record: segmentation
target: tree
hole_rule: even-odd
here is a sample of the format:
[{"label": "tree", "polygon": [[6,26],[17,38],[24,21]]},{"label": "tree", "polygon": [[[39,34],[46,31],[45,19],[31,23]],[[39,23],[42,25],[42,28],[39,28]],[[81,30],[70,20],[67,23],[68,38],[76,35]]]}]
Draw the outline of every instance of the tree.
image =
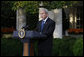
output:
[{"label": "tree", "polygon": [[38,6],[38,1],[14,1],[14,4],[12,8],[14,10],[16,10],[21,7],[22,8],[24,8],[25,12],[29,12],[33,14],[37,13],[38,12],[39,4]]},{"label": "tree", "polygon": [[14,3],[12,9],[15,11],[19,9],[19,8],[23,8],[26,13],[26,23],[28,24],[25,24],[30,26],[30,29],[34,29],[36,26],[36,24],[38,20],[38,15],[39,3],[38,1],[14,1]]},{"label": "tree", "polygon": [[1,1],[1,25],[2,27],[6,27],[15,26],[15,21],[14,23],[15,19],[15,12],[12,10],[11,9],[13,5],[13,2],[7,1]]},{"label": "tree", "polygon": [[[1,1],[1,20],[2,22],[1,23],[2,26],[4,26],[4,27],[15,26],[16,27],[16,11],[18,8],[20,8],[20,7],[23,8],[25,11],[26,12],[26,15],[28,17],[27,19],[28,19],[28,23],[30,23],[31,24],[32,22],[30,22],[31,19],[33,21],[33,20],[35,21],[36,20],[38,19],[38,15],[37,14],[38,13],[38,1]],[[29,18],[29,16],[31,16],[31,18]],[[13,17],[13,19],[11,17]],[[32,17],[33,16],[33,18]],[[37,16],[36,15],[37,15]],[[5,22],[5,23],[4,22]],[[10,22],[11,22],[11,23]],[[13,22],[13,23],[12,23]],[[36,22],[35,22],[36,23]],[[10,24],[9,23],[10,23]],[[14,25],[13,25],[14,24]],[[32,25],[33,25],[33,24]]]},{"label": "tree", "polygon": [[70,7],[71,7],[78,3],[81,3],[81,1],[42,1],[44,6],[45,7],[50,10],[53,9],[67,7],[65,6]]},{"label": "tree", "polygon": [[[12,23],[13,22],[12,24],[9,25],[12,25],[13,23],[15,24],[15,22],[14,22],[16,19],[16,10],[20,7],[24,9],[27,15],[28,18],[31,14],[32,15],[33,15],[33,17],[32,19],[32,16],[31,17],[30,20],[34,21],[32,20],[34,18],[34,16],[36,21],[38,19],[38,15],[39,5],[41,2],[43,2],[44,7],[50,10],[58,8],[64,8],[62,7],[67,5],[69,7],[74,5],[75,4],[79,3],[80,1],[1,1],[1,22],[2,20],[1,25],[9,26],[6,24],[6,23],[10,23],[11,22],[7,21],[9,22],[3,23],[9,19],[9,21],[10,19]],[[11,18],[12,15],[13,19],[14,20],[12,21]],[[14,10],[14,11],[13,12],[13,10]],[[28,14],[29,14],[30,15],[28,15]],[[15,25],[14,25],[14,26],[15,26]]]}]

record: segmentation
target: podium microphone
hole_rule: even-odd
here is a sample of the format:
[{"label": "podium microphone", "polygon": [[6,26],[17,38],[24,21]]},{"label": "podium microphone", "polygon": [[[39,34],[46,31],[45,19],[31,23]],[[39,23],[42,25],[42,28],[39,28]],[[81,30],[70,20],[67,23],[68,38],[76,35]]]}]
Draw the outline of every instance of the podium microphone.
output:
[{"label": "podium microphone", "polygon": [[22,29],[29,30],[29,25],[22,27]]}]

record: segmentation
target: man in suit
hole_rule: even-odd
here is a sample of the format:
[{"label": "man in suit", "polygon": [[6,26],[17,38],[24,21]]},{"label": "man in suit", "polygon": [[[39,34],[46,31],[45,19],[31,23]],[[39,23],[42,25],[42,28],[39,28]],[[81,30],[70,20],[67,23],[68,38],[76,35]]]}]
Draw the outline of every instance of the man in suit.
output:
[{"label": "man in suit", "polygon": [[38,56],[51,56],[52,52],[52,48],[53,40],[53,34],[55,27],[55,22],[48,17],[48,10],[44,8],[41,8],[39,11],[40,16],[42,19],[42,20],[38,22],[37,29],[37,31],[41,33],[46,35],[47,36],[46,39],[42,40],[41,38],[38,42]]}]

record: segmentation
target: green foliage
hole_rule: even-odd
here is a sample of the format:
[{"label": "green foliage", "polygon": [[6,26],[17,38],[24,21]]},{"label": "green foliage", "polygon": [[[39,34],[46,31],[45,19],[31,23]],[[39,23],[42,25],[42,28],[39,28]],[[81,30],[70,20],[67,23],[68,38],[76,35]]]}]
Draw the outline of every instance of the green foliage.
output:
[{"label": "green foliage", "polygon": [[51,9],[62,8],[65,6],[70,7],[71,7],[75,4],[80,2],[76,1],[43,1],[44,6],[48,9],[51,10]]},{"label": "green foliage", "polygon": [[37,13],[38,11],[38,1],[15,1],[13,7],[12,8],[13,10],[17,10],[18,8],[22,8],[26,11],[24,12],[29,12],[33,14]]},{"label": "green foliage", "polygon": [[[15,18],[16,15],[16,11],[15,13],[12,9],[13,3],[12,1],[1,1],[1,26],[4,27],[10,27],[15,25],[15,20],[16,16]],[[5,22],[5,23],[4,24],[4,22]]]},{"label": "green foliage", "polygon": [[[22,7],[25,11],[26,12],[26,16],[27,16],[27,25],[30,25],[31,26],[30,29],[32,29],[35,28],[37,21],[38,21],[38,14],[37,14],[38,13],[38,1],[1,1],[1,20],[2,22],[1,22],[2,27],[9,27],[10,26],[10,27],[13,26],[16,27],[16,11],[19,7]],[[6,22],[5,21],[6,21]],[[5,22],[5,23],[4,23]],[[10,24],[9,24],[10,23]]]},{"label": "green foliage", "polygon": [[[55,56],[82,56],[83,54],[83,38],[77,38],[67,37],[63,37],[63,39],[58,39],[60,38],[53,39],[53,44],[52,55]],[[23,52],[22,48],[23,50],[22,44],[19,39],[15,39],[9,38],[10,39],[1,38],[1,56],[22,56],[22,50]],[[34,48],[35,56],[38,56],[38,43],[37,45],[38,41],[36,39],[34,43]]]},{"label": "green foliage", "polygon": [[54,39],[53,44],[53,50],[52,53],[53,51],[53,56],[83,56],[83,38],[79,38],[67,37],[63,37],[63,39]]},{"label": "green foliage", "polygon": [[9,38],[8,39],[2,38],[1,41],[1,56],[22,56],[22,47],[23,49],[22,44],[19,39],[15,39]]},{"label": "green foliage", "polygon": [[[28,19],[29,24],[32,24],[30,26],[32,25],[32,28],[31,29],[34,28],[36,25],[35,26],[33,24],[35,22],[35,25],[38,19],[39,4],[41,3],[41,1],[1,1],[1,20],[2,21],[1,24],[2,26],[4,26],[4,27],[9,27],[10,26],[10,27],[13,26],[16,27],[16,25],[15,24],[16,22],[15,21],[16,21],[16,10],[19,8],[20,8],[20,7],[23,8],[25,10],[27,17],[29,17],[29,18],[27,18]],[[51,9],[55,9],[55,8],[62,8],[62,7],[67,5],[67,6],[73,6],[73,4],[75,4],[78,3],[78,1],[42,1],[45,8],[49,9],[50,11]],[[5,21],[7,21],[6,23]],[[30,14],[30,15],[29,14]],[[4,22],[5,22],[5,23]],[[32,22],[33,22],[33,23]],[[9,24],[10,23],[10,24]]]},{"label": "green foliage", "polygon": [[25,9],[26,12],[30,12],[33,13],[33,14],[38,12],[39,4],[42,2],[43,2],[43,6],[48,9],[50,9],[63,8],[65,6],[71,7],[72,6],[77,3],[78,3],[78,1],[14,1],[14,5],[12,9],[15,10],[16,10],[20,7]]},{"label": "green foliage", "polygon": [[73,52],[75,56],[83,56],[83,38],[78,38],[80,39],[77,39],[73,47]]},{"label": "green foliage", "polygon": [[76,39],[74,38],[68,37],[66,37],[62,39],[57,38],[59,39],[54,39],[53,44],[53,50],[52,53],[53,51],[53,56],[73,56],[74,55],[72,51],[72,46],[73,46]]},{"label": "green foliage", "polygon": [[23,8],[26,13],[26,18],[27,16],[26,22],[27,20],[27,25],[31,26],[30,27],[30,30],[35,29],[38,19],[38,13],[37,15],[39,7],[38,1],[15,1],[12,8],[13,10],[17,10],[19,8]]}]

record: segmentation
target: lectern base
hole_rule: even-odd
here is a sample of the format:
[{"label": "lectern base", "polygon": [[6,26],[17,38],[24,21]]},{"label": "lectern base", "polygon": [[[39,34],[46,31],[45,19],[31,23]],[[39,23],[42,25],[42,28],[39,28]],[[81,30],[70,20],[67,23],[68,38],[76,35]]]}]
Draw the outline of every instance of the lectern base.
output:
[{"label": "lectern base", "polygon": [[34,56],[34,52],[33,45],[34,44],[26,42],[24,43],[23,44],[23,56]]}]

